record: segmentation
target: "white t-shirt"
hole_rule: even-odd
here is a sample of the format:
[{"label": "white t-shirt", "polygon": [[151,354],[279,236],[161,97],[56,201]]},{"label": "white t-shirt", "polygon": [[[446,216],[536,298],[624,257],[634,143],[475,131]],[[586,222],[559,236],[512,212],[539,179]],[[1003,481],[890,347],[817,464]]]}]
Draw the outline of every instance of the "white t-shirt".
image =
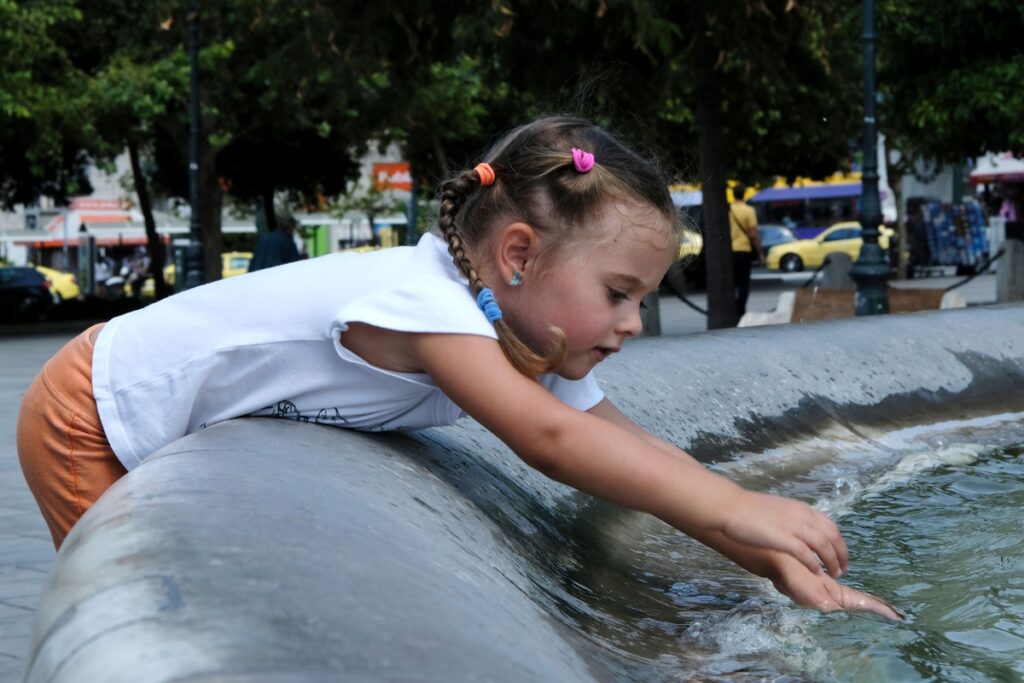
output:
[{"label": "white t-shirt", "polygon": [[[397,331],[470,334],[496,338],[493,327],[478,308],[465,280],[461,278],[442,240],[428,233],[416,247],[399,247],[367,253],[334,254],[258,271],[204,285],[111,320],[97,337],[93,359],[93,389],[101,422],[114,453],[129,471],[154,451],[183,436],[221,421],[245,415],[272,416],[370,431],[414,429],[451,424],[464,414],[424,373],[397,373],[372,366],[340,344],[340,334],[354,321]],[[539,381],[567,405],[588,411],[604,397],[592,374],[576,382],[547,374]]]}]

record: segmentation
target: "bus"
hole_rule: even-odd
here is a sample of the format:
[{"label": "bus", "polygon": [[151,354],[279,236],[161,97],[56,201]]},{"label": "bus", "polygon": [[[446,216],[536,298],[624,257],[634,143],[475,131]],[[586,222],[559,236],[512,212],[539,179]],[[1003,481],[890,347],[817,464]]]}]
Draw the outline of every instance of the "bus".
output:
[{"label": "bus", "polygon": [[[790,228],[798,238],[807,239],[814,238],[829,227],[837,223],[858,220],[860,215],[860,200],[862,192],[861,173],[836,174],[822,181],[815,181],[799,178],[790,186],[779,180],[773,186],[761,190],[747,200],[757,213],[759,223],[781,224]],[[885,217],[891,219],[895,218],[895,208],[891,195],[883,187],[879,190]]]}]

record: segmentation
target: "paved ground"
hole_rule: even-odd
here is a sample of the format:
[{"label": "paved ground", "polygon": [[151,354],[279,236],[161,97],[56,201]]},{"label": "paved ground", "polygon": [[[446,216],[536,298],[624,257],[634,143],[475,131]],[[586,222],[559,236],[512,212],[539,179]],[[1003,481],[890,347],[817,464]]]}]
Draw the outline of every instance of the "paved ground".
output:
[{"label": "paved ground", "polygon": [[[52,327],[48,333],[0,337],[0,683],[13,683],[21,679],[28,655],[34,609],[55,556],[49,534],[21,475],[15,448],[15,431],[18,406],[24,393],[35,374],[45,361],[73,336],[73,331],[54,332]],[[807,281],[807,275],[778,276],[760,272],[756,276],[748,307],[752,312],[773,310],[781,291],[797,287]],[[663,335],[678,336],[703,331],[707,325],[704,317],[683,304],[673,296],[662,296],[661,313]],[[970,305],[992,303],[995,299],[995,276],[981,276],[961,289]],[[910,281],[907,286],[947,287],[957,281],[957,277]],[[689,298],[698,306],[706,309],[706,296],[696,292]]]},{"label": "paved ground", "polygon": [[10,683],[21,679],[29,647],[34,609],[55,556],[49,533],[28,490],[21,473],[15,448],[15,431],[18,407],[26,389],[42,364],[71,337],[70,333],[0,338],[0,683]]}]

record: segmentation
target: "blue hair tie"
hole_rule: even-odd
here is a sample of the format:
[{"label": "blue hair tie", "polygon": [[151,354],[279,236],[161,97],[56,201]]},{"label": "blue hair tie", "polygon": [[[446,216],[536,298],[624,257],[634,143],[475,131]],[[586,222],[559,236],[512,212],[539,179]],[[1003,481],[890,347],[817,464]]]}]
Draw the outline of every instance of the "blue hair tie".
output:
[{"label": "blue hair tie", "polygon": [[488,320],[493,323],[502,318],[502,311],[496,302],[492,289],[484,287],[478,294],[476,301],[478,306],[485,314]]}]

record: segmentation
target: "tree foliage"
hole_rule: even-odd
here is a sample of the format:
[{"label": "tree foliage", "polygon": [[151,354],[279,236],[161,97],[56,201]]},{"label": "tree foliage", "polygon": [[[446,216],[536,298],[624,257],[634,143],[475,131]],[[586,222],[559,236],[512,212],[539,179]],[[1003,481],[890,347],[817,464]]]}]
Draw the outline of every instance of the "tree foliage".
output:
[{"label": "tree foliage", "polygon": [[0,108],[0,205],[8,209],[19,203],[31,203],[42,194],[62,199],[72,193],[88,190],[88,182],[84,174],[86,159],[82,152],[90,128],[88,117],[80,110],[82,75],[69,64],[64,46],[57,38],[60,27],[76,24],[81,16],[71,0],[51,0],[47,2],[29,3],[0,0]]},{"label": "tree foliage", "polygon": [[1024,108],[1024,54],[1021,50],[1021,36],[1024,31],[1024,4],[1016,0],[963,0],[937,3],[924,0],[879,0],[878,27],[879,51],[879,86],[885,97],[880,112],[883,132],[908,151],[941,161],[958,163],[989,151],[1012,151],[1024,154],[1024,125],[1020,116]]},{"label": "tree foliage", "polygon": [[821,176],[832,172],[849,157],[848,142],[855,135],[857,118],[850,78],[851,45],[846,32],[850,14],[841,3],[827,0],[806,7],[787,0],[729,0],[722,2],[695,0],[689,3],[669,3],[668,14],[676,27],[677,41],[668,62],[671,79],[660,115],[659,139],[677,142],[671,149],[680,157],[696,148],[699,167],[696,179],[703,187],[704,238],[709,308],[709,327],[727,327],[736,323],[726,193],[726,178],[756,181],[776,175]]},{"label": "tree foliage", "polygon": [[698,16],[707,23],[704,32],[717,54],[713,72],[720,85],[723,99],[724,159],[728,176],[755,183],[778,175],[824,177],[849,162],[849,140],[858,134],[859,104],[858,32],[850,27],[854,18],[846,4],[829,0],[812,3],[799,3],[783,0],[731,0],[727,2],[685,3],[671,9],[680,34],[673,48],[671,89],[662,100],[660,137],[677,140],[677,154],[693,153],[697,139],[693,51]]}]

